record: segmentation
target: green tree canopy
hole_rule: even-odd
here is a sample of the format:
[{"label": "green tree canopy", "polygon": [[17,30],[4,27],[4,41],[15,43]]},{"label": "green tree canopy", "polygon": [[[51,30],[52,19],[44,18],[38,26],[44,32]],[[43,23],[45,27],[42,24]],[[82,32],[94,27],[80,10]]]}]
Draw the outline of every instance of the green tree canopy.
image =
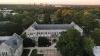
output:
[{"label": "green tree canopy", "polygon": [[46,47],[50,45],[52,43],[50,43],[48,38],[44,37],[39,37],[38,42],[38,46],[41,47]]},{"label": "green tree canopy", "polygon": [[23,46],[26,47],[34,47],[36,44],[35,40],[33,40],[29,38],[24,38],[23,42]]},{"label": "green tree canopy", "polygon": [[[85,56],[93,56],[93,53],[91,54],[88,53],[88,51],[90,52],[89,50],[92,49],[92,47],[94,47],[92,44],[93,44],[93,42],[92,39],[88,39],[89,38],[85,39],[81,37],[80,33],[77,30],[74,29],[71,29],[65,32],[62,32],[60,37],[59,37],[59,41],[57,42],[57,48],[60,52],[62,54],[62,56],[84,56],[85,55]],[[88,48],[85,50],[85,48]],[[84,54],[87,53],[87,55]],[[93,51],[91,50],[91,52]],[[89,46],[92,46],[92,47]],[[90,49],[88,50],[88,49]],[[91,40],[91,41],[90,41]],[[89,42],[88,41],[89,41]],[[83,44],[84,43],[84,44]]]},{"label": "green tree canopy", "polygon": [[74,12],[73,14],[74,10],[68,9],[58,9],[55,13],[56,18],[57,17],[55,22],[58,23],[70,23],[71,22],[73,18],[73,16]]},{"label": "green tree canopy", "polygon": [[0,33],[1,31],[0,35],[13,35],[11,34],[16,33],[20,34],[21,30],[19,29],[17,28],[19,28],[18,24],[8,21],[3,21],[1,22],[0,23]]},{"label": "green tree canopy", "polygon": [[100,45],[100,29],[99,28],[95,28],[95,29],[92,34],[91,36],[94,40],[97,46]]}]

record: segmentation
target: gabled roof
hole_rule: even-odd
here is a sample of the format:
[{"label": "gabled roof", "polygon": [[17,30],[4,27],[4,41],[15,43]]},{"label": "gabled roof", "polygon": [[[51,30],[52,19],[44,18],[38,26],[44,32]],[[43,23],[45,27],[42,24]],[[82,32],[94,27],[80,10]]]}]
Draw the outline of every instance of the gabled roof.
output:
[{"label": "gabled roof", "polygon": [[37,30],[54,30],[57,29],[55,30],[60,29],[69,29],[73,28],[73,25],[71,24],[36,24],[36,21],[35,24],[33,22],[32,27],[35,28]]},{"label": "gabled roof", "polygon": [[17,34],[15,35],[14,33],[13,36],[0,36],[0,44],[4,43],[8,45],[9,46],[11,46],[14,50],[18,48],[22,43],[23,39],[22,41],[22,38],[17,36]]}]

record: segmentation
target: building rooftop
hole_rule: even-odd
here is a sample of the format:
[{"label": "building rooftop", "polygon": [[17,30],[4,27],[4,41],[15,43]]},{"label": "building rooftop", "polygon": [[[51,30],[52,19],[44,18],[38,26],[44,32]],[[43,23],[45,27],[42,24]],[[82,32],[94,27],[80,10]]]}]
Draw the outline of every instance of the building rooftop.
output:
[{"label": "building rooftop", "polygon": [[12,35],[14,36],[0,36],[0,45],[3,43],[7,44],[7,45],[12,47],[14,49],[18,48],[22,43],[22,39],[19,35],[15,34]]},{"label": "building rooftop", "polygon": [[62,29],[69,29],[73,28],[73,25],[71,24],[37,24],[35,23],[31,26],[37,30],[54,30],[57,29],[55,30]]}]

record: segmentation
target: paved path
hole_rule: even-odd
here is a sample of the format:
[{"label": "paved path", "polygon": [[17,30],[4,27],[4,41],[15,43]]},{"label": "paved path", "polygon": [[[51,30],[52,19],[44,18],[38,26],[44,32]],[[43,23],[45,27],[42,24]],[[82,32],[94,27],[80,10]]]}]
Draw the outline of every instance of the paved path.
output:
[{"label": "paved path", "polygon": [[[56,50],[56,48],[52,47],[28,47],[23,49],[29,49],[30,51],[28,55],[29,56],[31,55],[32,51],[32,50],[36,49],[41,50],[45,49],[43,50],[50,49]],[[53,44],[53,46],[54,46],[54,45]]]},{"label": "paved path", "polygon": [[30,47],[26,48],[23,49],[29,49],[30,51],[28,55],[29,56],[31,55],[32,51],[32,50],[36,49],[33,47]]},{"label": "paved path", "polygon": [[55,42],[54,44],[48,47],[36,47],[38,46],[34,47],[28,47],[23,49],[29,49],[30,51],[28,55],[29,56],[31,55],[32,51],[32,50],[36,49],[40,50],[43,49],[41,50],[46,49],[51,49],[56,50],[56,48],[53,48],[57,45],[56,44]]},{"label": "paved path", "polygon": [[30,51],[28,55],[29,56],[31,55],[33,49],[30,49]]}]

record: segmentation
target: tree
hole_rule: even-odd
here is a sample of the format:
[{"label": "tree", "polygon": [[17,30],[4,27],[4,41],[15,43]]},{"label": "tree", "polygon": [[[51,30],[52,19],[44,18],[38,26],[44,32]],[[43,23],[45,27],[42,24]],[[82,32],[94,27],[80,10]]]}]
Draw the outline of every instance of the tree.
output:
[{"label": "tree", "polygon": [[75,18],[73,20],[79,25],[83,28],[85,35],[90,35],[91,33],[94,29],[99,27],[99,23],[97,22],[95,17],[94,17],[92,13],[87,10],[84,10],[80,11],[75,14]]},{"label": "tree", "polygon": [[90,37],[84,37],[82,41],[82,47],[80,48],[83,48],[83,56],[94,56],[93,51],[94,45],[95,47],[94,40]]},{"label": "tree", "polygon": [[100,45],[100,29],[98,28],[96,28],[93,32],[91,36],[94,40],[97,46]]},{"label": "tree", "polygon": [[12,21],[21,25],[22,25],[23,18],[26,17],[22,14],[16,14],[15,16],[14,14]]},{"label": "tree", "polygon": [[24,38],[23,42],[23,46],[26,47],[34,47],[36,42],[34,42],[36,41],[29,38]]},{"label": "tree", "polygon": [[67,9],[58,9],[55,13],[55,14],[57,18],[55,20],[56,23],[70,23],[72,21],[73,15],[73,10]]},{"label": "tree", "polygon": [[41,47],[45,47],[50,46],[51,43],[50,43],[48,38],[44,37],[39,37],[38,42],[38,46]]},{"label": "tree", "polygon": [[50,14],[45,13],[44,16],[43,23],[46,24],[50,24],[51,22]]},{"label": "tree", "polygon": [[30,54],[30,49],[23,49],[23,52],[21,56],[28,56],[29,52]]},{"label": "tree", "polygon": [[36,49],[32,50],[32,51],[30,56],[39,56],[37,54],[37,50]]},{"label": "tree", "polygon": [[13,17],[13,15],[12,14],[8,14],[4,17],[4,21],[8,21],[6,20],[11,21],[12,21]]},{"label": "tree", "polygon": [[27,38],[26,33],[22,34],[21,36],[23,39],[23,46],[26,47],[34,47],[36,45],[36,41],[29,38]]},{"label": "tree", "polygon": [[0,33],[1,31],[0,35],[13,35],[11,34],[15,33],[19,34],[20,30],[19,28],[18,30],[19,27],[16,23],[8,21],[3,21],[1,22],[0,23]]},{"label": "tree", "polygon": [[[59,41],[57,42],[57,48],[60,52],[62,54],[62,56],[84,56],[84,55],[86,56],[93,56],[92,54],[94,53],[91,54],[88,54],[90,51],[89,51],[90,49],[92,49],[93,46],[92,44],[93,42],[92,42],[92,39],[91,42],[89,40],[91,39],[87,39],[85,40],[81,36],[80,33],[76,30],[75,29],[70,29],[70,30],[61,33],[61,36],[59,37]],[[89,46],[92,46],[92,47],[89,48]],[[87,55],[84,54],[87,53]],[[88,49],[85,48],[88,48]],[[92,52],[92,50],[91,51]],[[84,41],[83,41],[84,40]],[[89,41],[89,42],[88,41]],[[84,44],[83,44],[84,43]],[[88,45],[87,44],[88,44]],[[86,49],[86,50],[85,49]],[[89,50],[88,49],[89,49]]]},{"label": "tree", "polygon": [[25,37],[26,39],[27,37],[26,33],[22,33],[21,36],[24,40]]},{"label": "tree", "polygon": [[25,16],[25,17],[22,22],[22,26],[24,30],[25,29],[29,27],[33,22],[33,19],[29,16]]},{"label": "tree", "polygon": [[2,13],[0,13],[0,21],[4,21],[4,18]]},{"label": "tree", "polygon": [[83,16],[82,19],[81,23],[82,21],[82,26],[84,26],[84,28],[83,28],[85,33],[88,34],[92,33],[90,32],[92,31],[97,27],[99,27],[99,25],[97,21],[96,21],[92,15],[86,15],[88,16]]}]

